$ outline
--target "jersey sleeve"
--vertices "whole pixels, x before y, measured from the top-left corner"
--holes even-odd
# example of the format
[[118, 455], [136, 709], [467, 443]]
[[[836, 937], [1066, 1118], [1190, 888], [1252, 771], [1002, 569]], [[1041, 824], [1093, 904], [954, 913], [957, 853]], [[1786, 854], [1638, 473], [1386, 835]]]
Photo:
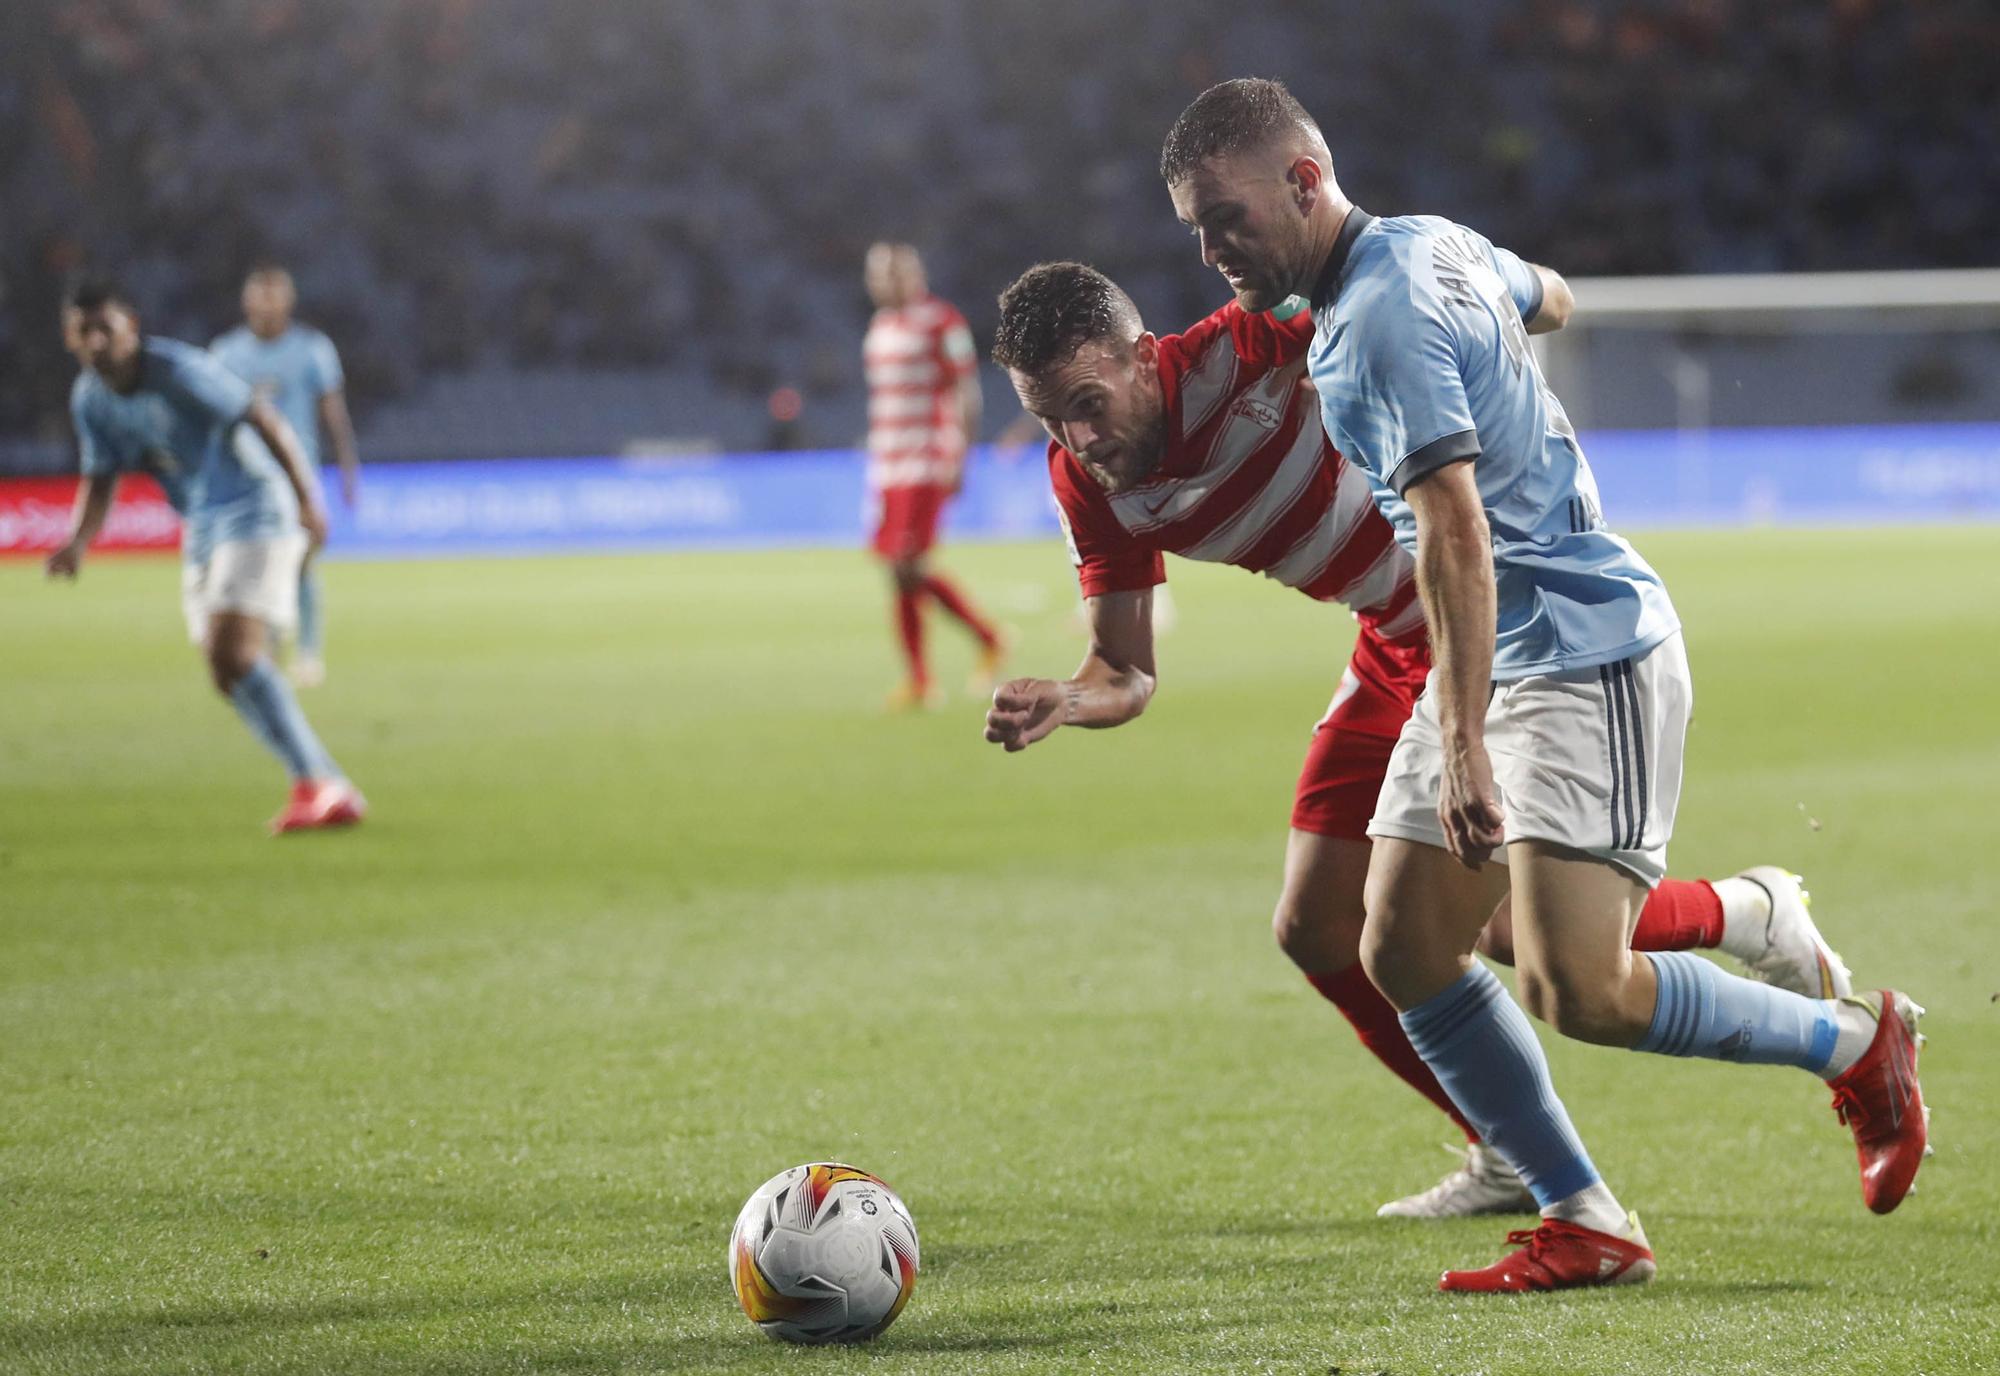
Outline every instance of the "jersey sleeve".
[[955, 380], [967, 376], [975, 370], [977, 362], [976, 348], [968, 324], [962, 315], [953, 308], [946, 315], [939, 331], [939, 356], [946, 374]]
[[1348, 323], [1351, 367], [1335, 402], [1348, 443], [1338, 445], [1401, 495], [1413, 482], [1452, 463], [1476, 458], [1482, 450], [1460, 368], [1459, 332], [1463, 323], [1452, 318], [1452, 308], [1435, 288], [1412, 280], [1407, 291], [1393, 290], [1378, 295]]
[[313, 395], [316, 399], [344, 390], [344, 373], [338, 353], [331, 340], [322, 333], [314, 333], [308, 353]]
[[1524, 324], [1532, 322], [1541, 310], [1544, 293], [1540, 274], [1513, 252], [1487, 242], [1487, 247], [1494, 267], [1503, 280]]
[[89, 405], [87, 396], [80, 385], [72, 391], [70, 407], [73, 425], [78, 446], [80, 473], [87, 478], [109, 475], [120, 471], [122, 466], [116, 443], [99, 428], [94, 411]]
[[1119, 524], [1102, 493], [1062, 447], [1051, 442], [1048, 455], [1052, 486], [1073, 565], [1077, 570], [1080, 588], [1085, 598], [1148, 589], [1166, 581], [1163, 556], [1157, 551], [1146, 548]]
[[162, 381], [162, 389], [184, 404], [194, 407], [218, 423], [232, 423], [242, 418], [254, 399], [252, 387], [211, 354], [194, 349], [176, 353]]

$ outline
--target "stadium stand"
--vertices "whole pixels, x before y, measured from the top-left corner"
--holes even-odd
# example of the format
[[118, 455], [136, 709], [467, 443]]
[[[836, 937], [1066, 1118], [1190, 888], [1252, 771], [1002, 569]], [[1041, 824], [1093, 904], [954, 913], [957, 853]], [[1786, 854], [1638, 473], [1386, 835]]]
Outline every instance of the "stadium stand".
[[1226, 8], [944, 0], [930, 6], [766, 0], [699, 6], [628, 0], [552, 8], [533, 0], [231, 0], [202, 8], [152, 0], [36, 0], [0, 11], [0, 124], [29, 133], [1, 144], [0, 467], [60, 463], [70, 367], [52, 328], [61, 273], [87, 257], [120, 264], [160, 331], [203, 340], [228, 323], [243, 266], [269, 254], [294, 265], [309, 317], [341, 341], [370, 457], [491, 453], [500, 411], [519, 418], [540, 404], [534, 449], [636, 434], [737, 445], [761, 443], [773, 386], [804, 392], [803, 443], [849, 444], [858, 433], [861, 249], [879, 232], [914, 240], [983, 338], [995, 288], [1040, 255], [1093, 259], [1161, 319], [1191, 319], [1210, 303], [1153, 172], [1160, 135], [1191, 91], [1247, 70], [1286, 76], [1330, 129], [1344, 182], [1372, 209], [1445, 212], [1574, 275], [1954, 266], [1990, 261], [2000, 213], [1982, 189], [2000, 154], [2000, 12], [1987, 0], [1512, 0], [1474, 21], [1440, 1], [1391, 7], [1379, 25], [1351, 34], [1304, 0]]

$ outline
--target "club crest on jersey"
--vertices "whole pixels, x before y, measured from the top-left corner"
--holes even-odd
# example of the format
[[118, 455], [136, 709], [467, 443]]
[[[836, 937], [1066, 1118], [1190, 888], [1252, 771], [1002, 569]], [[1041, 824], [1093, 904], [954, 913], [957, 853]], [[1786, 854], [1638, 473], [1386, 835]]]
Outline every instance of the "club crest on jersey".
[[1283, 417], [1278, 409], [1265, 402], [1254, 397], [1245, 397], [1232, 410], [1232, 414], [1245, 418], [1260, 428], [1268, 431], [1277, 429]]

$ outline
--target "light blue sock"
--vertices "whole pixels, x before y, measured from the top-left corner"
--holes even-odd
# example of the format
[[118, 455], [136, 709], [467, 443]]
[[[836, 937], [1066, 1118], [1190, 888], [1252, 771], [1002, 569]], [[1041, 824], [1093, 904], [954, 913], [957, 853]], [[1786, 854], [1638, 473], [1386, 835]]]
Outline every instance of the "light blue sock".
[[323, 658], [323, 625], [321, 611], [322, 594], [319, 570], [315, 561], [306, 565], [301, 575], [297, 603], [297, 649], [299, 653], [317, 658]]
[[259, 739], [282, 761], [292, 778], [323, 779], [342, 777], [339, 769], [323, 747], [300, 708], [292, 689], [268, 658], [259, 658], [253, 667], [230, 691], [231, 701]]
[[1555, 1091], [1544, 1053], [1526, 1016], [1486, 966], [1476, 963], [1466, 975], [1436, 996], [1400, 1015], [1408, 1038], [1450, 1096], [1481, 1135], [1519, 1174], [1541, 1207], [1546, 1209], [1601, 1180]]
[[1726, 973], [1714, 964], [1689, 952], [1648, 952], [1658, 981], [1658, 996], [1650, 1027], [1634, 1050], [1750, 1063], [1790, 1065], [1820, 1073], [1834, 1054], [1838, 1033], [1835, 1002], [1809, 999], [1792, 992]]

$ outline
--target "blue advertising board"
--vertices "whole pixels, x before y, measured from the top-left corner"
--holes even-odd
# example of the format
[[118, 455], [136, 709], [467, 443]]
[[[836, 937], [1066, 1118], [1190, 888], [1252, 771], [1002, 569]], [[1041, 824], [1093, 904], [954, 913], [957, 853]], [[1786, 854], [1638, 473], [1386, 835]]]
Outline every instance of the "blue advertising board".
[[[348, 558], [666, 548], [746, 548], [799, 545], [860, 545], [869, 523], [861, 457], [849, 450], [688, 458], [523, 460], [375, 465], [366, 468], [358, 510], [334, 509], [331, 552]], [[1617, 528], [1746, 524], [1844, 524], [2000, 518], [2000, 424], [1812, 428], [1595, 432], [1584, 437], [1608, 517]], [[1055, 536], [1057, 529], [1040, 448], [975, 452], [962, 496], [947, 511], [946, 533], [954, 539], [1029, 539]]]

